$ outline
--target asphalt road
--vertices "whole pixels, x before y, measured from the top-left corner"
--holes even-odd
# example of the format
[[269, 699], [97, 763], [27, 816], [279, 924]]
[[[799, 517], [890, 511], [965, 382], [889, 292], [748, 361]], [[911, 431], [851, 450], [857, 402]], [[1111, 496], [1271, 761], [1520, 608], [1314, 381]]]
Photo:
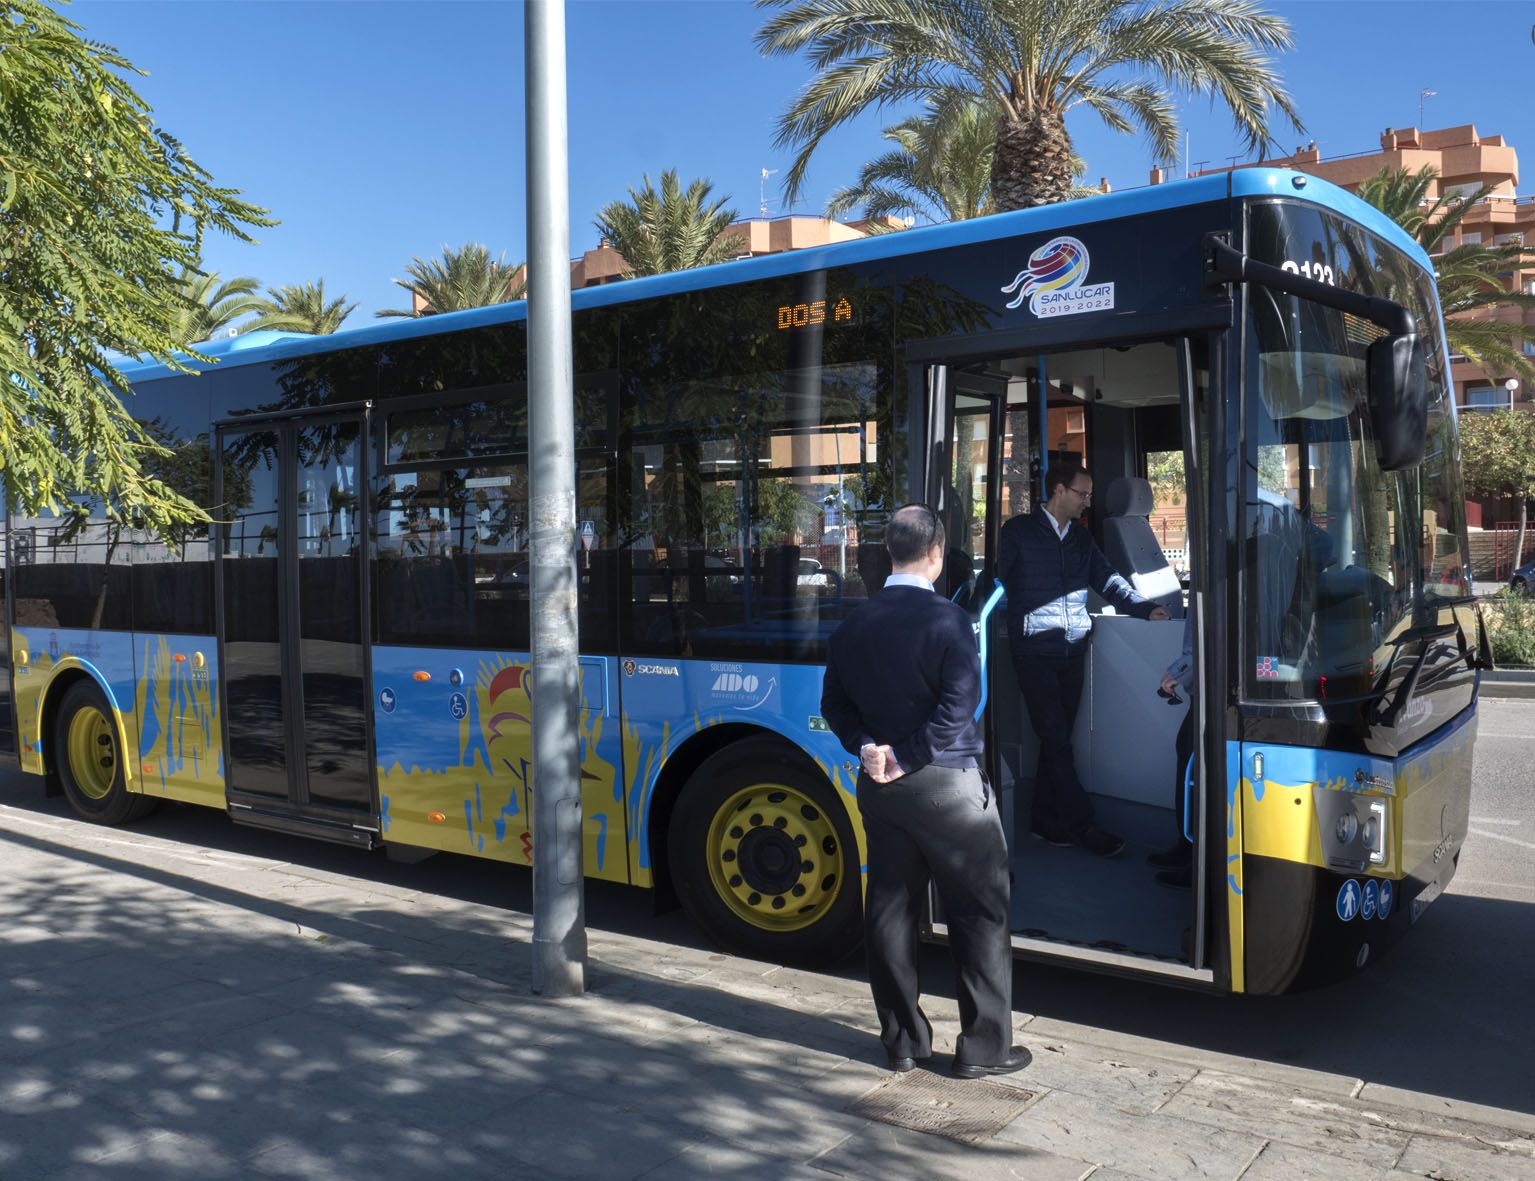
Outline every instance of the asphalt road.
[[[1216, 997], [1066, 969], [1020, 963], [1014, 975], [1017, 1009], [1127, 1034], [1358, 1077], [1372, 1083], [1535, 1113], [1535, 1022], [1530, 1011], [1535, 957], [1535, 701], [1482, 700], [1469, 838], [1454, 883], [1395, 950], [1343, 985], [1283, 998]], [[337, 847], [234, 826], [218, 812], [170, 806], [144, 822], [161, 838], [327, 869], [521, 911], [531, 908], [529, 873], [442, 854], [416, 865], [402, 865]], [[678, 911], [655, 915], [651, 894], [593, 881], [586, 892], [589, 925], [701, 947], [700, 938]], [[67, 811], [61, 800], [43, 800], [36, 779], [0, 773], [0, 801], [55, 815]], [[948, 952], [935, 946], [924, 951], [924, 985], [952, 996]], [[862, 968], [854, 962], [837, 973], [857, 978]]]

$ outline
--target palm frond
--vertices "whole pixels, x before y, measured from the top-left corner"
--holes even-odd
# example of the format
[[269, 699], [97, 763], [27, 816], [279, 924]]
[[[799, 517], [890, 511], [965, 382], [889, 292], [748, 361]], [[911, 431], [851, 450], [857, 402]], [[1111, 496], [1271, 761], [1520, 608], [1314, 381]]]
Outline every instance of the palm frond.
[[[1276, 120], [1303, 129], [1297, 112], [1272, 65], [1272, 55], [1291, 46], [1289, 23], [1252, 0], [757, 0], [773, 13], [757, 32], [757, 45], [766, 54], [804, 53], [816, 73], [791, 101], [776, 125], [775, 146], [796, 152], [782, 185], [791, 203], [803, 187], [810, 160], [827, 135], [869, 109], [916, 100], [951, 107], [958, 96], [987, 105], [1008, 129], [1005, 153], [994, 156], [994, 170], [1001, 169], [1009, 200], [1064, 198], [1070, 146], [1061, 118], [1071, 105], [1087, 104], [1114, 130], [1142, 132], [1162, 160], [1175, 156], [1179, 134], [1169, 91], [1210, 95], [1226, 106], [1248, 147], [1258, 151], [1272, 143]], [[1017, 169], [1035, 169], [1043, 187], [1026, 182]]]
[[328, 300], [324, 290], [324, 279], [315, 283], [293, 284], [267, 289], [267, 298], [261, 301], [257, 317], [247, 326], [247, 330], [270, 330], [325, 335], [338, 331], [345, 320], [357, 307], [357, 303], [347, 303], [345, 295]]
[[600, 212], [593, 225], [623, 257], [628, 268], [625, 276], [658, 274], [728, 261], [739, 247], [725, 232], [737, 219], [737, 212], [728, 206], [729, 196], [713, 197], [711, 182], [700, 177], [683, 189], [676, 169], [662, 171], [659, 191], [646, 173], [640, 190], [629, 189], [629, 201], [613, 201]]
[[397, 286], [412, 293], [421, 304], [421, 309], [383, 309], [374, 313], [379, 317], [407, 317], [456, 311], [522, 299], [525, 289], [523, 264], [506, 265], [504, 254], [494, 259], [485, 245], [470, 243], [456, 250], [443, 246], [441, 258], [426, 260], [417, 257], [406, 267], [407, 279], [392, 279]]

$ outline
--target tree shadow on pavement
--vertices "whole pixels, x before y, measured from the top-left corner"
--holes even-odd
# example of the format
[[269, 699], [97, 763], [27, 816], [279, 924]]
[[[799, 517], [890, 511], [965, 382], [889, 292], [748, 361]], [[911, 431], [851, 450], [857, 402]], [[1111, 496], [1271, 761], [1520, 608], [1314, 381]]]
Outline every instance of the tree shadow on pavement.
[[[166, 839], [154, 824], [122, 833], [75, 827], [52, 802], [14, 808], [45, 824], [13, 823], [0, 839], [10, 872], [0, 894], [0, 1176], [10, 1181], [34, 1178], [419, 1177], [481, 1177], [794, 1176], [809, 1159], [867, 1126], [842, 1108], [886, 1077], [863, 985], [854, 978], [803, 974], [690, 948], [675, 950], [594, 924], [591, 992], [568, 1001], [529, 995], [529, 917], [513, 911], [461, 905], [431, 891], [434, 877], [268, 834], [254, 834], [273, 863], [242, 855], [212, 836], [221, 828], [195, 832], [196, 847]], [[374, 867], [384, 879], [426, 878], [404, 889], [370, 876], [339, 878], [305, 859]], [[1033, 1150], [1001, 1144], [976, 1151], [1026, 1164]]]

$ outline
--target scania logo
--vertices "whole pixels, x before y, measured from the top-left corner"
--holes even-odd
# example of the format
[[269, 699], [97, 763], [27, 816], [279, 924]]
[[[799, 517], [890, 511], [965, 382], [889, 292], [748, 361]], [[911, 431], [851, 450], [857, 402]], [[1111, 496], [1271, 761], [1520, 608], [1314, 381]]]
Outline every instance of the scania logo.
[[642, 663], [638, 663], [632, 660], [626, 660], [624, 666], [625, 676], [647, 676], [680, 677], [680, 669], [676, 666]]

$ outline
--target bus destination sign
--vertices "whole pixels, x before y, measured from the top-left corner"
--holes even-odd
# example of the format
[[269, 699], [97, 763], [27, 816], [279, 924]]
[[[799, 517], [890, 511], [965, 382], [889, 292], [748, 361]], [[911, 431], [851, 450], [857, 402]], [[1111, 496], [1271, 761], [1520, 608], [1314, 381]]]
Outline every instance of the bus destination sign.
[[782, 330], [800, 329], [823, 324], [829, 319], [834, 324], [850, 324], [854, 322], [854, 307], [846, 297], [840, 297], [828, 308], [829, 300], [782, 305], [777, 308], [777, 329]]

